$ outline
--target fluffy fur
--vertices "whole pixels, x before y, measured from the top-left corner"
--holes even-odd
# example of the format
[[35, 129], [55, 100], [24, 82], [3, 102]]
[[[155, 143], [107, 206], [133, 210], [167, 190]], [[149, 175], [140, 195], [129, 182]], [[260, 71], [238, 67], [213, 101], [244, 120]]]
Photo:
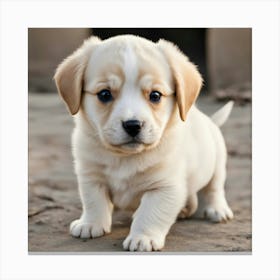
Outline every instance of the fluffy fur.
[[[70, 224], [70, 232], [74, 237], [88, 238], [101, 236], [111, 231], [112, 213], [114, 207], [135, 209], [130, 232], [123, 244], [124, 249], [132, 251], [144, 251], [159, 250], [163, 248], [167, 233], [177, 217], [188, 217], [192, 215], [203, 216], [215, 222], [231, 219], [233, 215], [225, 199], [224, 186], [226, 175], [226, 148], [220, 129], [212, 120], [196, 108], [194, 104], [202, 85], [202, 78], [196, 68], [176, 46], [164, 40], [154, 43], [146, 39], [130, 35], [114, 37], [103, 41], [95, 37], [90, 38], [75, 52], [60, 64], [55, 75], [56, 85], [71, 114], [74, 115], [75, 125], [72, 138], [75, 167], [83, 209], [81, 217]], [[140, 133], [133, 139], [124, 129], [122, 123], [136, 118], [142, 125]], [[219, 126], [227, 119], [232, 107], [231, 103], [212, 116]], [[102, 104], [97, 95], [102, 89], [110, 90], [113, 100]], [[158, 103], [151, 102], [149, 98], [152, 91], [159, 91], [162, 95]]]

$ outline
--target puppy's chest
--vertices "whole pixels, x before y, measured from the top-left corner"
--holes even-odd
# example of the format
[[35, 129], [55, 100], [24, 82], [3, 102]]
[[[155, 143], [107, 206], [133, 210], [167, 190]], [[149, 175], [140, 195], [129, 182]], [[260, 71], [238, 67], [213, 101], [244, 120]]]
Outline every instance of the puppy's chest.
[[141, 193], [139, 189], [140, 186], [137, 182], [138, 174], [130, 168], [123, 166], [116, 167], [108, 166], [106, 169], [105, 173], [111, 195], [111, 198], [114, 204], [120, 208], [125, 208], [129, 207], [134, 208], [131, 204], [135, 204], [135, 200], [137, 200]]

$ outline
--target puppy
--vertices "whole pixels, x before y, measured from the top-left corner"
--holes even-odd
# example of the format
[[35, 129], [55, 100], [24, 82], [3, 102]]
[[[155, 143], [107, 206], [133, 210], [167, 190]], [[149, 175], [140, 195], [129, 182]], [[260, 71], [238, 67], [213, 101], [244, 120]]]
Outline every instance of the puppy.
[[231, 102], [217, 112], [211, 119], [198, 110], [194, 104], [202, 85], [202, 78], [197, 69], [177, 47], [168, 41], [160, 40], [156, 43], [134, 35], [121, 35], [102, 41], [96, 36], [86, 40], [83, 45], [59, 65], [54, 78], [59, 92], [70, 112], [74, 116], [75, 126], [72, 137], [74, 161], [83, 208], [82, 216], [70, 224], [71, 236], [85, 238], [98, 237], [111, 232], [112, 212], [114, 207], [135, 209], [129, 234], [123, 242], [123, 249], [133, 251], [144, 251], [161, 250], [164, 246], [166, 235], [178, 216], [189, 217], [194, 214], [205, 217], [211, 221], [218, 222], [233, 218], [233, 214], [225, 198], [224, 187], [226, 176], [226, 161], [227, 155], [224, 140], [218, 126], [224, 123], [230, 113], [233, 103]]

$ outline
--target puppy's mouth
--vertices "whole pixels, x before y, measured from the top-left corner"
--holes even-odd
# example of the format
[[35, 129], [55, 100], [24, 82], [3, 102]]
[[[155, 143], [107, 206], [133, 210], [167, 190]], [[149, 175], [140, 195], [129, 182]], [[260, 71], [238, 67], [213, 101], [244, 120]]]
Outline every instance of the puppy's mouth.
[[134, 147], [139, 145], [144, 144], [143, 142], [136, 139], [133, 139], [129, 141], [121, 144], [121, 146], [125, 146]]
[[114, 149], [120, 153], [131, 154], [131, 153], [133, 154], [142, 152], [146, 147], [146, 146], [150, 146], [137, 138], [134, 138], [127, 141], [121, 143], [115, 144], [111, 144], [111, 145]]
[[147, 145], [143, 142], [135, 138], [132, 139], [128, 141], [117, 144], [115, 144], [112, 146], [118, 147], [133, 148], [131, 149], [139, 147], [141, 145], [145, 145], [143, 146]]
[[159, 141], [152, 141], [153, 139], [142, 137], [138, 135], [134, 137], [127, 137], [127, 136], [122, 139], [113, 139], [108, 137], [104, 139], [108, 141], [103, 141], [104, 145], [105, 144], [106, 148], [120, 155], [122, 154], [125, 155], [138, 154], [145, 151], [149, 150], [153, 148], [157, 145]]

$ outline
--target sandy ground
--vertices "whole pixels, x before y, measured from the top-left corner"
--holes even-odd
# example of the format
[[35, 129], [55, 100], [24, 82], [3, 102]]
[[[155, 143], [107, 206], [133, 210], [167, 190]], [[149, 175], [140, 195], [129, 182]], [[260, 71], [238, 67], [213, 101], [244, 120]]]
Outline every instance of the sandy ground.
[[[122, 243], [129, 231], [131, 212], [114, 212], [112, 233], [101, 238], [86, 240], [77, 239], [70, 236], [68, 230], [70, 222], [74, 219], [78, 218], [81, 212], [81, 205], [77, 188], [77, 182], [73, 170], [70, 139], [73, 122], [64, 105], [57, 94], [29, 94], [29, 101], [29, 229], [29, 253], [46, 252], [123, 252]], [[227, 144], [229, 156], [228, 163], [228, 175], [226, 185], [226, 192], [229, 203], [235, 215], [235, 219], [229, 223], [216, 224], [197, 219], [180, 220], [173, 225], [166, 241], [166, 245], [162, 253], [171, 252], [189, 253], [200, 252], [214, 253], [223, 252], [251, 252], [251, 241], [252, 237], [251, 224], [251, 103], [243, 106], [235, 106], [229, 120], [222, 129]], [[197, 106], [209, 115], [223, 105], [208, 97], [200, 97]]]

